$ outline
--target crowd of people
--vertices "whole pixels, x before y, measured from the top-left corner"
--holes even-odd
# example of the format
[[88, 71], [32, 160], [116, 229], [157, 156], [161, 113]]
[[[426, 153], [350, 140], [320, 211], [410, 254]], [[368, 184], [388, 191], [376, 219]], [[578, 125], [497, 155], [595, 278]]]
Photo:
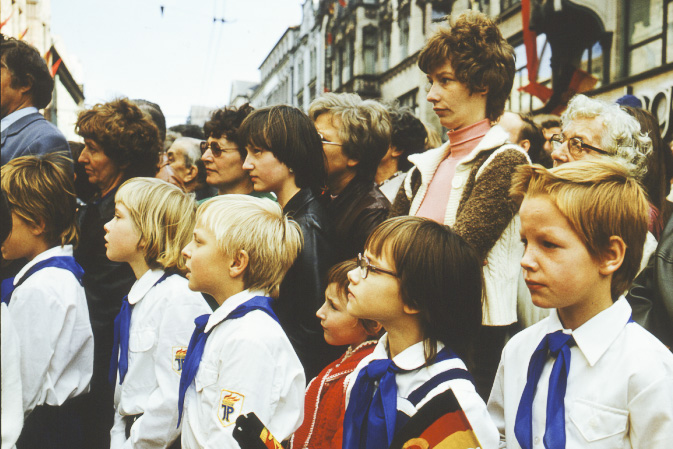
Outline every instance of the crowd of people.
[[[21, 41], [3, 38], [0, 48], [2, 76], [2, 448], [246, 448], [273, 440], [289, 448], [494, 447], [669, 447], [673, 431], [673, 226], [672, 209], [673, 152], [662, 139], [656, 118], [642, 109], [575, 95], [561, 117], [524, 115], [504, 110], [514, 82], [515, 54], [491, 18], [468, 11], [440, 26], [419, 54], [418, 67], [428, 78], [427, 98], [446, 133], [443, 139], [408, 109], [347, 93], [326, 93], [313, 101], [307, 113], [288, 105], [222, 107], [201, 128], [186, 124], [168, 129], [159, 105], [140, 99], [120, 98], [80, 111], [75, 130], [84, 143], [68, 142], [38, 111], [48, 105], [54, 83], [38, 51]], [[253, 413], [267, 430], [251, 437], [246, 426]], [[441, 420], [449, 412], [461, 418]]]

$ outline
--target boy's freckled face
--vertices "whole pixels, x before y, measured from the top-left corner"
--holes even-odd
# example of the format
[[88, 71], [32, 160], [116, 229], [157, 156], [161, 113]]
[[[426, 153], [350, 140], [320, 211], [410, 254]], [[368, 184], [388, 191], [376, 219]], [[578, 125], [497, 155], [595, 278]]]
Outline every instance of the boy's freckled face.
[[349, 345], [356, 345], [364, 342], [367, 338], [367, 334], [364, 328], [358, 319], [350, 315], [346, 309], [347, 299], [339, 297], [338, 286], [334, 283], [330, 283], [325, 292], [325, 302], [316, 314], [321, 321], [324, 332], [324, 336], [325, 340], [328, 344], [336, 346]]
[[220, 250], [214, 233], [199, 222], [196, 224], [191, 242], [182, 250], [186, 260], [188, 285], [191, 290], [209, 294], [217, 298], [221, 291], [227, 279], [229, 279], [228, 270], [231, 258], [224, 255]]
[[599, 271], [599, 262], [593, 258], [579, 237], [573, 230], [565, 216], [547, 196], [525, 197], [520, 209], [521, 227], [521, 236], [526, 248], [521, 264], [524, 270], [524, 277], [534, 304], [544, 308], [557, 308], [562, 319], [565, 313], [576, 315], [577, 311], [584, 311], [597, 301], [598, 287], [606, 279]]
[[[360, 267], [348, 272], [348, 278], [350, 282], [348, 289], [349, 293], [347, 309], [348, 313], [357, 318], [376, 320], [384, 327], [389, 322], [405, 315], [404, 306], [400, 290], [400, 282], [398, 278], [386, 273], [369, 271], [366, 279], [362, 279]], [[387, 270], [395, 272], [393, 264], [384, 256], [377, 258], [367, 251], [363, 253], [369, 260], [371, 265]]]
[[141, 235], [131, 218], [129, 210], [122, 203], [115, 203], [115, 215], [109, 222], [104, 225], [106, 245], [106, 255], [109, 260], [117, 262], [130, 262], [142, 255], [142, 250], [138, 247]]

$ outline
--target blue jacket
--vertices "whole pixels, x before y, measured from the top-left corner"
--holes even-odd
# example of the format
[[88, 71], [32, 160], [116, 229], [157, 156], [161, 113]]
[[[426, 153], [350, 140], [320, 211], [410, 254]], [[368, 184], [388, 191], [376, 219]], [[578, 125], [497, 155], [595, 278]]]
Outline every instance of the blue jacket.
[[11, 160], [19, 156], [45, 154], [51, 152], [66, 151], [70, 156], [70, 149], [67, 141], [65, 137], [53, 124], [49, 122], [39, 113], [32, 113], [18, 120], [1, 133], [1, 165], [4, 165]]

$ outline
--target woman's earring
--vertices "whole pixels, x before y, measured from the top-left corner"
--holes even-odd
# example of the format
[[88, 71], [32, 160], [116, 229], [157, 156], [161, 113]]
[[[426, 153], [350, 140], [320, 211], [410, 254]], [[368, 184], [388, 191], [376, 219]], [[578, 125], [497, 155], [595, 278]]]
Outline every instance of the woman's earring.
[[289, 168], [289, 172], [292, 173], [294, 173], [294, 170], [291, 168]]

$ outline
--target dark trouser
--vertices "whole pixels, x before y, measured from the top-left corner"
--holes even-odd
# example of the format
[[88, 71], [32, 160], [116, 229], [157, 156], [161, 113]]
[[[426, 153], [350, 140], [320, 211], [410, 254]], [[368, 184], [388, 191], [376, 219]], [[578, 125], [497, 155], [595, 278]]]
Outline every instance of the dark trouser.
[[476, 389], [479, 395], [486, 401], [488, 401], [502, 353], [503, 349], [511, 330], [514, 325], [502, 326], [484, 326], [482, 325], [477, 337], [473, 353], [473, 365], [472, 374], [475, 380]]
[[60, 406], [43, 405], [36, 407], [26, 419], [20, 436], [16, 444], [18, 449], [82, 449], [87, 448], [83, 439], [83, 425], [81, 419], [81, 409], [83, 402], [83, 396], [70, 399]]

